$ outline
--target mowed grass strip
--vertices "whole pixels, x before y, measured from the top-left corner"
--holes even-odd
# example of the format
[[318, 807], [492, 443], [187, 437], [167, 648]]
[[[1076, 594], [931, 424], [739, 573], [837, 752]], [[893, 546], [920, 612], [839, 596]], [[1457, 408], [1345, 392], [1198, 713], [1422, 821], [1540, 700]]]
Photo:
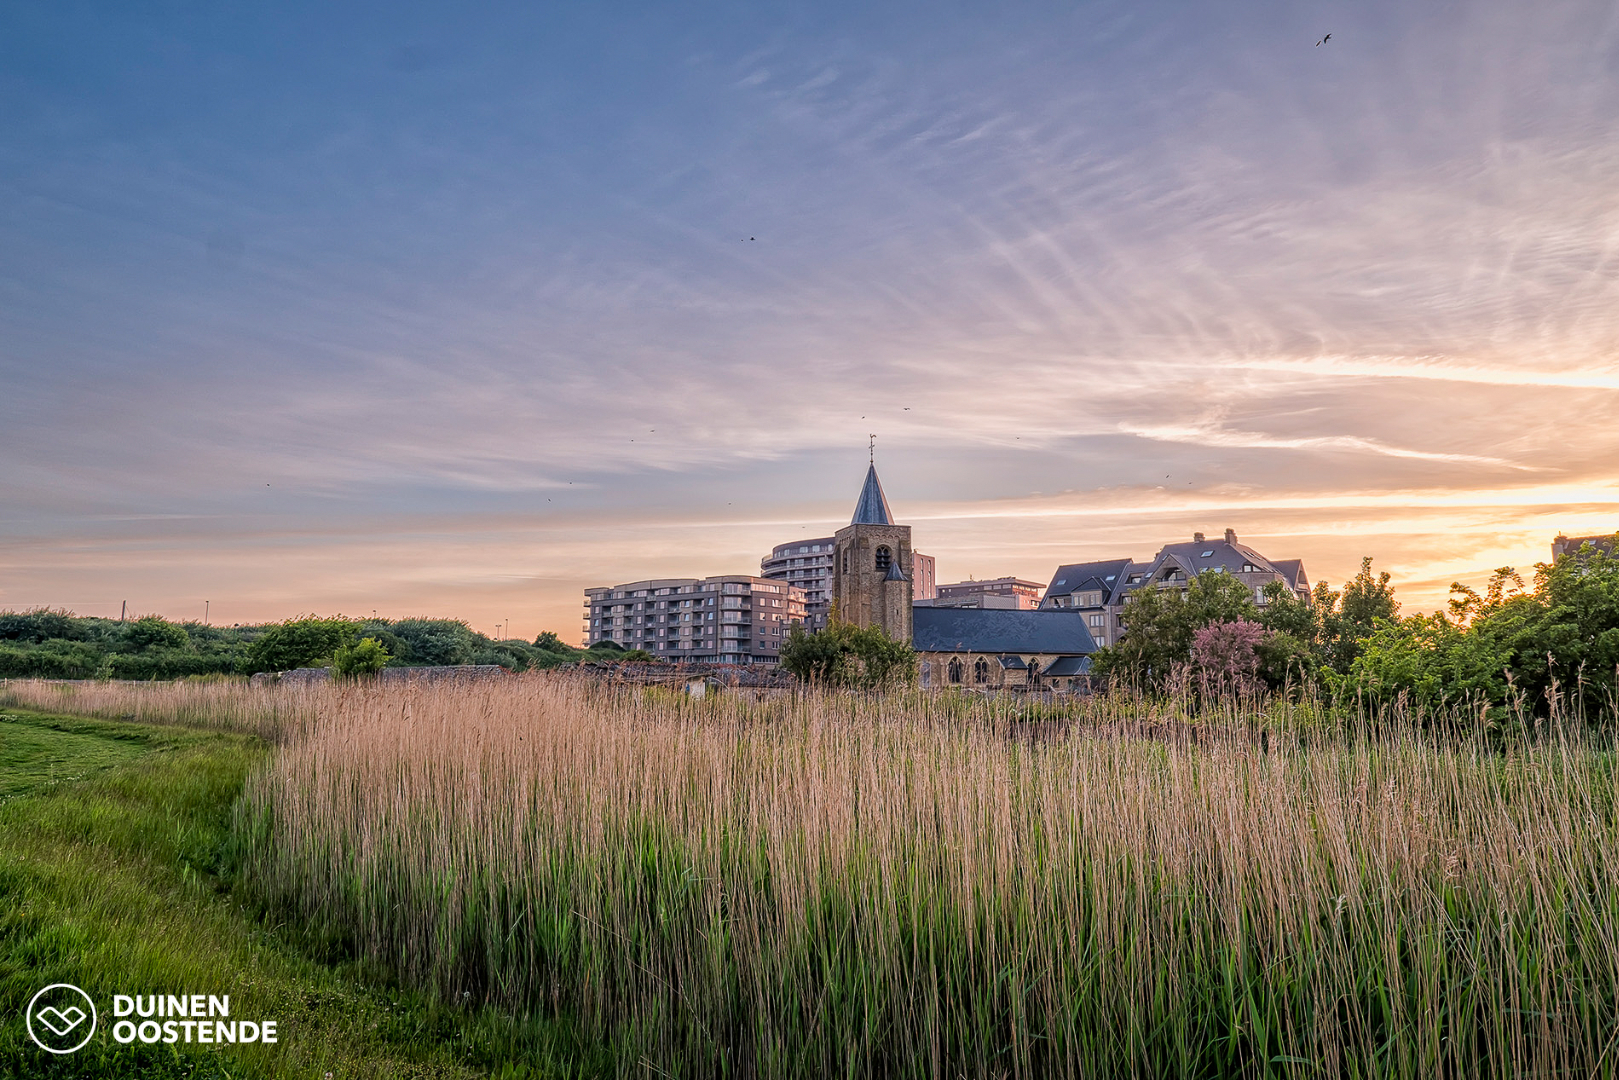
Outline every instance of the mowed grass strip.
[[[248, 777], [271, 751], [249, 736], [11, 711], [0, 711], [0, 961], [0, 1077], [436, 1077], [585, 1075], [592, 1060], [556, 1023], [519, 1021], [492, 1010], [456, 1009], [393, 986], [380, 969], [345, 960], [342, 943], [316, 928], [267, 926], [233, 896], [232, 813]], [[35, 990], [54, 982], [70, 982], [87, 990], [105, 1012], [113, 993], [230, 994], [232, 1018], [278, 1021], [280, 1041], [275, 1046], [117, 1045], [110, 1036], [113, 1018], [103, 1014], [92, 1044], [68, 1058], [47, 1056], [27, 1040], [22, 1013]], [[310, 952], [314, 941], [324, 942], [324, 956]]]

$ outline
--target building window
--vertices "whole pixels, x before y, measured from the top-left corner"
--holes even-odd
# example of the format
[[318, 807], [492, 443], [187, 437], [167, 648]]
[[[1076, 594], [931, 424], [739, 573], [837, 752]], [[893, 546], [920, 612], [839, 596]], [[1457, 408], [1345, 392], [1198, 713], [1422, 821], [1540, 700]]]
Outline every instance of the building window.
[[981, 657], [974, 663], [974, 682], [981, 684], [989, 682], [990, 669], [988, 661]]
[[886, 571], [892, 566], [892, 555], [890, 549], [885, 546], [880, 546], [876, 548], [875, 557], [875, 567], [877, 571]]
[[962, 682], [964, 670], [963, 666], [959, 658], [952, 658], [949, 662], [947, 668], [948, 680], [952, 683], [958, 684]]

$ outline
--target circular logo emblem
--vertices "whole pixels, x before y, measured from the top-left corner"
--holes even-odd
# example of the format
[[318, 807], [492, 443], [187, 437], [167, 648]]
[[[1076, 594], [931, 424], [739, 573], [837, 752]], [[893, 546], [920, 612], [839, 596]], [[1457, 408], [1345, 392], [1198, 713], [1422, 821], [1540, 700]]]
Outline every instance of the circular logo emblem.
[[86, 1044], [94, 1033], [97, 1021], [96, 1009], [89, 995], [72, 984], [58, 983], [46, 987], [39, 991], [30, 1002], [25, 1015], [27, 1029], [31, 1038], [41, 1049], [54, 1054], [70, 1054]]

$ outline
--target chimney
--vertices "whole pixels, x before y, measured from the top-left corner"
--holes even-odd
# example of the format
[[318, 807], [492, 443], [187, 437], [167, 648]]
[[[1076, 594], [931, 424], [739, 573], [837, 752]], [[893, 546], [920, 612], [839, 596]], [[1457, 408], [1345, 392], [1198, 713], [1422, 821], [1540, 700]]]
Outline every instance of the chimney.
[[1194, 542], [1199, 543], [1204, 542], [1205, 538], [1204, 533], [1200, 532], [1195, 532], [1193, 536]]
[[1234, 529], [1226, 528], [1225, 531], [1225, 542], [1229, 544], [1236, 544], [1238, 539]]

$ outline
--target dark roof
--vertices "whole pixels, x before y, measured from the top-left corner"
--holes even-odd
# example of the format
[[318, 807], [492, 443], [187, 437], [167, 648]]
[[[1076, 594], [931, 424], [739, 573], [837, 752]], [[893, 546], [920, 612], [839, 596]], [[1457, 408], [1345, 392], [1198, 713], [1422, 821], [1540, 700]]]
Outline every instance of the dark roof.
[[1270, 561], [1245, 544], [1221, 538], [1176, 543], [1163, 546], [1149, 566], [1136, 565], [1129, 568], [1130, 573], [1142, 572], [1142, 580], [1133, 585], [1124, 580], [1125, 592], [1162, 580], [1167, 564], [1186, 570], [1188, 578], [1219, 567], [1226, 573], [1240, 573], [1244, 564], [1252, 565], [1257, 571], [1278, 573], [1296, 590], [1303, 573], [1301, 560]]
[[891, 525], [895, 523], [873, 464], [869, 466], [864, 485], [850, 524]]
[[1081, 614], [1063, 611], [913, 607], [913, 645], [918, 651], [935, 652], [1035, 653], [1085, 655], [1095, 651], [1096, 646]]
[[1012, 670], [1026, 670], [1028, 666], [1020, 657], [1013, 655], [1003, 655], [998, 658], [999, 662], [1003, 669]]
[[1088, 674], [1091, 668], [1091, 658], [1087, 656], [1063, 656], [1052, 661], [1041, 674], [1048, 676], [1063, 677]]
[[1131, 559], [1125, 558], [1059, 566], [1054, 574], [1043, 599], [1048, 599], [1088, 588], [1102, 591], [1104, 603], [1108, 601], [1115, 589], [1123, 581], [1125, 569], [1131, 565]]
[[885, 580], [890, 581], [903, 581], [908, 580], [902, 570], [898, 559], [891, 561], [888, 571], [885, 576]]
[[1271, 560], [1272, 567], [1286, 579], [1291, 587], [1296, 590], [1307, 581], [1303, 576], [1302, 565], [1302, 560], [1292, 559], [1288, 560]]

